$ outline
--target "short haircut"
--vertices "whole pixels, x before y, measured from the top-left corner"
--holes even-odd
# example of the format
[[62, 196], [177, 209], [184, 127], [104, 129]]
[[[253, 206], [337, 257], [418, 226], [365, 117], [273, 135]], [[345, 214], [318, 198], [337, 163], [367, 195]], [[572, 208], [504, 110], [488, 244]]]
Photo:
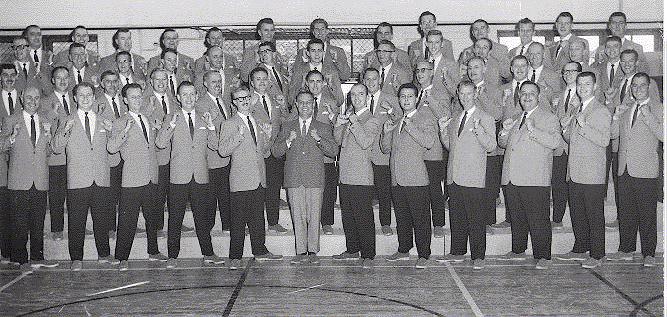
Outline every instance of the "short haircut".
[[246, 84], [243, 84], [238, 87], [234, 89], [230, 92], [230, 96], [234, 99], [234, 95], [242, 91], [246, 91], [246, 92], [250, 93], [250, 89], [249, 88]]
[[618, 11], [617, 12], [613, 12], [610, 16], [608, 21], [611, 22], [611, 19], [614, 17], [622, 17], [625, 23], [626, 21], [627, 23], [627, 18], [625, 14], [625, 13]]
[[596, 82], [596, 77], [595, 73], [589, 71], [585, 71], [577, 75], [576, 81], [578, 82], [581, 78], [588, 77], [592, 78], [594, 85]]
[[463, 87], [469, 87], [475, 90], [476, 86], [472, 81], [468, 80], [464, 80], [460, 82], [459, 83], [457, 86], [457, 94], [461, 89]]
[[633, 49], [624, 49], [620, 54], [620, 56], [623, 56], [625, 54], [630, 54], [634, 56], [636, 61], [638, 60], [639, 56], [638, 52]]
[[329, 25], [328, 23], [325, 19], [321, 18], [316, 18], [310, 23], [310, 27], [309, 28], [312, 33], [313, 28], [314, 30], [315, 24], [324, 24], [327, 29]]
[[74, 42], [70, 44], [68, 49], [68, 53], [71, 53], [72, 50], [76, 48], [81, 48], [85, 50], [85, 46], [84, 45], [79, 43]]
[[27, 38], [28, 32], [29, 29], [32, 28], [37, 28], [41, 30], [41, 28], [37, 25], [33, 25], [35, 24], [31, 25], [30, 25], [25, 28], [22, 32], [22, 36]]
[[569, 12], [565, 11], [560, 13], [559, 13], [556, 19], [556, 22], [559, 18], [564, 17], [569, 18], [571, 22], [574, 22], [573, 15]]
[[82, 29], [87, 30], [87, 28], [86, 27], [82, 25], [77, 25], [79, 26], [74, 27], [70, 33], [69, 35], [70, 39], [74, 40], [73, 39], [75, 34], [75, 32], [77, 29]]
[[221, 32], [222, 34], [222, 30], [217, 27], [212, 27], [206, 31], [204, 44], [207, 49], [210, 48], [211, 44], [210, 44], [205, 40], [208, 39], [209, 39], [210, 35], [215, 32]]
[[208, 46], [207, 47], [207, 51], [206, 49], [205, 55], [208, 55], [212, 50], [217, 48], [218, 49], [222, 50], [222, 48], [220, 46], [216, 45], [210, 45]]
[[112, 44], [115, 49], [117, 49], [119, 48], [117, 43], [116, 42], [121, 32], [122, 33], [128, 33], [131, 31], [127, 28], [119, 28], [117, 30], [112, 37]]
[[321, 44], [324, 48], [324, 42], [322, 40], [315, 38], [308, 40], [308, 42], [306, 48], [308, 50], [310, 49], [311, 45], [316, 44]]
[[117, 73], [111, 70], [105, 70], [100, 76], [100, 80], [105, 80], [103, 79], [107, 76], [117, 76]]
[[[54, 78], [56, 73], [60, 70], [63, 70], [69, 74], [69, 69], [67, 67], [63, 66], [56, 66], [56, 67], [52, 69], [51, 74], [51, 78]], [[12, 67], [13, 69], [13, 66]]]
[[203, 75], [202, 77], [204, 81], [205, 82], [210, 79], [210, 77], [216, 74], [221, 74], [217, 71], [213, 70], [207, 70]]
[[469, 65], [471, 61], [476, 60], [477, 60], [481, 61], [483, 65], [486, 65], [486, 63], [485, 59], [479, 56], [474, 56], [470, 58], [469, 58], [466, 63], [466, 65]]
[[524, 86], [529, 85], [535, 86], [537, 89], [538, 95], [540, 94], [541, 90], [538, 84], [532, 81], [528, 80], [526, 81], [525, 81], [520, 85], [520, 89], [522, 89]]
[[324, 75], [318, 70], [312, 70], [308, 72], [305, 77], [305, 81], [308, 81], [311, 76], [318, 75], [322, 77], [322, 79], [324, 79]]
[[378, 73], [378, 75], [380, 74], [379, 70], [373, 67], [367, 67], [363, 72], [363, 78], [366, 78], [368, 72], [374, 72]]
[[542, 43], [534, 41], [535, 42], [533, 42], [529, 45], [528, 49], [530, 49], [531, 46], [535, 46], [539, 47], [544, 50], [545, 47], [544, 46]]
[[304, 94], [312, 96], [311, 97], [311, 99], [314, 99], [314, 96], [312, 92], [306, 89], [302, 88], [301, 89], [300, 88], [296, 94], [295, 99], [297, 101], [299, 96]]
[[178, 55], [177, 51], [173, 49], [169, 48], [163, 48], [162, 53], [161, 51], [160, 58], [163, 59], [164, 59], [165, 55], [170, 52], [176, 54], [174, 55]]
[[[182, 88], [183, 89], [185, 87], [195, 87], [193, 83], [189, 81], [184, 81], [180, 83], [177, 88], [177, 94], [180, 94]], [[196, 92], [196, 89], [195, 90]]]
[[472, 25], [476, 24], [477, 23], [481, 23], [479, 22], [486, 24], [484, 25], [488, 27], [488, 22], [485, 20], [480, 18], [480, 19], [475, 20], [471, 25], [471, 27], [472, 29]]
[[422, 18], [428, 16], [433, 16], [434, 20], [437, 20], [436, 15], [433, 13], [429, 11], [425, 11], [421, 13], [418, 20], [418, 23], [421, 23]]
[[95, 92], [94, 87], [91, 83], [85, 82], [80, 82], [73, 87], [72, 91], [74, 95], [76, 95], [80, 89], [84, 88], [85, 87], [90, 88], [93, 93]]
[[415, 84], [413, 83], [404, 83], [406, 84], [402, 84], [397, 91], [397, 96], [400, 96], [401, 91], [405, 89], [411, 89], [414, 91], [415, 95], [419, 90]]
[[256, 31], [258, 31], [260, 29], [263, 24], [272, 24], [273, 26], [274, 22], [273, 20], [274, 19], [266, 17], [268, 18], [263, 18], [258, 21], [256, 25]]
[[379, 29], [381, 27], [389, 27], [392, 34], [393, 34], [393, 25], [387, 22], [381, 22], [376, 28], [376, 33], [378, 28]]
[[605, 45], [610, 42], [617, 42], [622, 45], [622, 39], [620, 37], [611, 35], [613, 36], [611, 36], [607, 37], [605, 44]]
[[433, 30], [429, 30], [427, 34], [426, 33], [426, 37], [431, 36], [433, 35], [438, 36], [441, 38], [441, 41], [445, 39], [444, 38], [442, 32], [439, 30], [435, 29]]
[[569, 62], [564, 65], [563, 64], [563, 68], [568, 65], [573, 63], [575, 64], [577, 68], [577, 72], [581, 72], [583, 69], [582, 65], [580, 64], [582, 63], [572, 61], [570, 62]]
[[166, 48], [163, 43], [165, 37], [168, 32], [175, 32], [176, 34], [176, 30], [172, 28], [166, 28], [161, 34], [159, 40], [159, 44], [162, 50], [164, 51]]
[[151, 79], [153, 78], [156, 73], [161, 72], [167, 72], [164, 68], [158, 67], [156, 68], [155, 68], [150, 72], [149, 77]]
[[360, 86], [364, 87], [365, 94], [367, 95], [369, 91], [368, 92], [368, 87], [364, 84], [362, 82], [358, 82], [354, 84], [353, 84], [351, 88], [354, 88], [356, 86]]
[[5, 70], [12, 70], [16, 73], [17, 73], [16, 69], [14, 65], [9, 63], [3, 63], [1, 64], [0, 65], [0, 72], [4, 71]]
[[513, 57], [510, 62], [510, 66], [514, 64], [515, 61], [519, 60], [523, 60], [527, 63], [529, 62], [526, 56], [522, 55], [517, 55]]
[[515, 29], [518, 31], [520, 29], [520, 25], [523, 24], [530, 24], [533, 29], [535, 28], [535, 26], [532, 20], [526, 17], [520, 19], [515, 26]]
[[132, 58], [131, 53], [127, 51], [121, 51], [117, 53], [115, 59], [116, 57], [116, 61], [117, 60], [119, 56], [126, 56], [131, 60]]
[[130, 89], [139, 89], [140, 91], [142, 90], [141, 86], [137, 83], [131, 83], [123, 86], [121, 90], [121, 96], [125, 98], [126, 96], [127, 98], [127, 91]]
[[268, 41], [264, 41], [258, 45], [258, 50], [261, 47], [265, 46], [269, 46], [271, 50], [275, 52], [276, 51], [276, 47], [275, 43]]
[[643, 72], [639, 72], [634, 75], [632, 80], [634, 81], [635, 79], [639, 77], [644, 78], [649, 84], [651, 80], [649, 75], [647, 73]]
[[253, 69], [252, 70], [249, 75], [249, 79], [251, 82], [255, 74], [262, 72], [265, 73], [268, 77], [268, 72], [265, 68], [261, 67], [257, 67]]
[[[382, 40], [378, 42], [378, 46], [382, 44], [386, 45], [390, 45], [393, 50], [396, 50], [396, 48], [393, 42], [392, 42], [388, 40]], [[430, 31], [429, 33], [431, 33]]]
[[476, 43], [479, 41], [484, 41], [488, 42], [490, 51], [492, 48], [493, 50], [493, 43], [490, 39], [486, 38], [479, 38], [481, 39], [477, 39], [473, 42]]

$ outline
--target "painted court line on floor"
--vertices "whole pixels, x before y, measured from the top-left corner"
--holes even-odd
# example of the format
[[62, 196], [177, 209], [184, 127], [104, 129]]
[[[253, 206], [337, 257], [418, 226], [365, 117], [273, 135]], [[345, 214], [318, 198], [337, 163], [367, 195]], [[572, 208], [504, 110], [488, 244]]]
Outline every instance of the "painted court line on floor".
[[326, 284], [319, 284], [317, 285], [316, 285], [309, 287], [297, 290], [287, 293], [288, 294], [292, 294], [308, 290], [313, 289], [324, 285]]
[[24, 273], [19, 276], [15, 278], [6, 284], [1, 287], [0, 288], [0, 293], [1, 293], [8, 288], [17, 282], [25, 277], [31, 273]]
[[469, 292], [457, 274], [454, 269], [449, 263], [445, 263], [445, 265], [460, 291], [461, 291], [464, 297], [475, 315], [476, 316], [484, 316], [480, 309], [477, 305]]
[[135, 287], [149, 283], [151, 281], [142, 281], [144, 282], [140, 282], [127, 285], [114, 288], [86, 295], [87, 296], [89, 297], [103, 294], [111, 292], [129, 288]]

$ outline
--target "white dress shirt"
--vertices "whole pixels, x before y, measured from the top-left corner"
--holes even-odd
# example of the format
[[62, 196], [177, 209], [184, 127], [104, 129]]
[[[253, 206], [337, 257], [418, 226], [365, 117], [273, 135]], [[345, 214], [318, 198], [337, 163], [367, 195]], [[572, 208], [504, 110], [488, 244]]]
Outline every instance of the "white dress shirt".
[[[91, 144], [94, 137], [96, 125], [96, 115], [92, 110], [87, 112], [88, 114], [91, 136], [90, 134], [91, 140]], [[78, 108], [77, 113], [79, 118], [82, 126], [85, 130], [85, 113], [83, 110], [79, 109]]]

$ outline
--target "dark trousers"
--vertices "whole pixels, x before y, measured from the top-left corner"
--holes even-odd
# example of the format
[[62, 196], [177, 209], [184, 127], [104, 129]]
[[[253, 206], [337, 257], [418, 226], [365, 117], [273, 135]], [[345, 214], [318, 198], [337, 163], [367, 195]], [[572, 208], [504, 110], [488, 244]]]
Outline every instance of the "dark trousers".
[[[605, 189], [605, 199], [607, 195], [607, 190], [609, 183], [609, 178], [611, 175], [613, 182], [615, 197], [615, 203], [617, 207], [619, 203], [618, 188], [618, 152], [613, 152], [612, 147], [611, 140], [607, 147], [606, 152], [606, 166]], [[609, 171], [611, 166], [611, 172]], [[617, 217], [618, 220], [618, 214]]]
[[82, 260], [86, 225], [89, 208], [92, 217], [95, 242], [97, 250], [98, 257], [105, 257], [110, 255], [108, 224], [109, 214], [111, 214], [113, 207], [110, 202], [111, 196], [111, 191], [110, 187], [100, 187], [94, 183], [90, 187], [77, 189], [68, 189], [67, 193], [70, 206], [68, 213], [68, 245], [71, 260]]
[[618, 210], [620, 242], [619, 251], [626, 252], [634, 252], [636, 248], [637, 233], [639, 230], [641, 245], [642, 256], [655, 256], [655, 252], [657, 239], [657, 185], [658, 181], [657, 178], [636, 178], [629, 175], [627, 171], [619, 177], [619, 203]]
[[219, 215], [223, 231], [224, 230], [229, 230], [230, 224], [230, 212], [231, 208], [230, 201], [230, 192], [229, 177], [231, 164], [227, 166], [209, 170], [210, 186], [213, 198], [212, 207], [215, 214], [216, 206], [219, 211]]
[[426, 160], [425, 162], [428, 176], [429, 178], [429, 184], [428, 188], [430, 208], [433, 222], [433, 226], [444, 226], [445, 222], [445, 200], [443, 187], [442, 183], [444, 179], [444, 168], [445, 166], [444, 161], [440, 160], [434, 161]]
[[346, 240], [346, 251], [350, 253], [361, 252], [361, 257], [365, 259], [373, 259], [376, 254], [376, 242], [375, 235], [374, 218], [372, 206], [372, 193], [373, 187], [364, 185], [354, 185], [340, 184], [340, 202], [343, 227]]
[[110, 215], [109, 213], [108, 226], [109, 230], [115, 231], [117, 226], [117, 209], [120, 204], [120, 198], [122, 179], [122, 173], [123, 163], [122, 159], [119, 165], [110, 168], [110, 190], [111, 202], [110, 202], [112, 209]]
[[[496, 215], [496, 200], [500, 192], [501, 175], [504, 155], [496, 155], [492, 156], [487, 156], [486, 175], [486, 188], [485, 186], [486, 196], [484, 199], [483, 211], [486, 224], [493, 224], [497, 222]], [[511, 222], [511, 216], [506, 208], [505, 221]]]
[[265, 243], [266, 236], [264, 224], [264, 205], [265, 189], [260, 185], [257, 189], [253, 190], [234, 192], [230, 193], [231, 204], [232, 208], [230, 214], [230, 238], [229, 259], [241, 259], [243, 255], [245, 235], [246, 224], [249, 230], [252, 252], [256, 256], [268, 253]]
[[373, 164], [374, 184], [374, 193], [378, 200], [379, 204], [379, 220], [381, 226], [387, 226], [391, 225], [391, 207], [392, 201], [391, 178], [391, 173], [389, 165], [377, 165]]
[[12, 240], [11, 236], [13, 230], [12, 230], [10, 214], [11, 212], [10, 195], [9, 191], [5, 185], [0, 188], [0, 255], [5, 258], [9, 259], [11, 258]]
[[155, 219], [158, 226], [156, 230], [164, 230], [164, 216], [165, 212], [164, 211], [165, 205], [170, 206], [168, 201], [169, 197], [170, 171], [170, 163], [165, 165], [159, 165], [158, 170], [158, 194], [159, 204], [161, 212], [155, 215]]
[[[443, 164], [442, 168], [443, 178], [443, 191], [444, 195], [443, 195], [445, 203], [447, 201], [448, 201], [449, 197], [448, 188], [446, 180], [447, 180], [448, 159], [449, 155], [449, 151], [448, 150], [443, 148]], [[443, 220], [443, 226], [444, 224], [444, 218]]]
[[570, 181], [569, 185], [570, 211], [573, 232], [575, 237], [573, 252], [578, 253], [584, 253], [590, 250], [590, 256], [596, 259], [602, 259], [605, 255], [605, 235], [604, 202], [604, 193], [606, 190], [605, 184], [580, 184]]
[[557, 223], [561, 223], [565, 213], [568, 202], [568, 194], [567, 169], [568, 155], [564, 153], [560, 156], [554, 156], [553, 158], [551, 187], [551, 191], [553, 203], [553, 221]]
[[265, 201], [267, 224], [270, 226], [278, 224], [279, 219], [280, 197], [280, 190], [282, 186], [284, 177], [284, 157], [277, 158], [270, 156], [264, 160], [266, 169], [266, 181], [267, 187], [265, 191]]
[[333, 225], [334, 221], [334, 209], [338, 194], [338, 181], [339, 177], [338, 166], [334, 163], [325, 163], [325, 186], [323, 194], [321, 214], [321, 225]]
[[48, 201], [51, 226], [51, 232], [62, 232], [64, 229], [64, 208], [66, 199], [67, 179], [67, 170], [66, 165], [58, 165], [56, 166], [49, 166], [49, 180]]
[[419, 258], [429, 259], [431, 252], [431, 225], [429, 207], [429, 186], [416, 186], [412, 187], [394, 186], [392, 189], [393, 193], [397, 228], [398, 239], [399, 243], [398, 252], [407, 253], [413, 248], [413, 234]]
[[212, 198], [210, 194], [210, 184], [199, 184], [195, 182], [193, 178], [188, 184], [170, 184], [170, 188], [168, 228], [168, 254], [169, 258], [178, 258], [180, 250], [181, 234], [181, 230], [186, 207], [187, 203], [190, 202], [193, 214], [195, 229], [199, 243], [202, 255], [206, 256], [210, 256], [214, 254], [210, 232], [215, 222], [215, 209], [212, 208]]
[[467, 253], [467, 245], [469, 239], [472, 260], [481, 259], [485, 259], [486, 241], [486, 232], [485, 228], [487, 219], [483, 211], [486, 196], [488, 192], [486, 188], [481, 188], [465, 187], [453, 183], [449, 185], [450, 203], [450, 212], [451, 244], [450, 253], [454, 255], [463, 255]]
[[160, 214], [164, 215], [164, 209], [159, 196], [158, 188], [157, 184], [150, 183], [139, 187], [126, 187], [121, 189], [121, 199], [119, 209], [117, 235], [115, 253], [115, 258], [119, 260], [127, 260], [131, 250], [136, 231], [139, 212], [141, 210], [146, 223], [147, 245], [147, 254], [155, 254], [159, 253], [157, 241], [157, 236]]
[[511, 183], [503, 187], [507, 197], [506, 206], [513, 216], [511, 224], [512, 244], [512, 252], [517, 253], [521, 253], [526, 252], [529, 232], [533, 251], [533, 257], [536, 259], [551, 259], [551, 250], [552, 234], [549, 213], [549, 186], [516, 186]]
[[23, 264], [28, 262], [27, 240], [30, 239], [30, 260], [35, 261], [44, 260], [43, 249], [43, 236], [47, 199], [47, 191], [37, 190], [34, 185], [28, 190], [11, 190], [11, 211], [10, 215], [12, 230], [12, 242], [11, 261]]

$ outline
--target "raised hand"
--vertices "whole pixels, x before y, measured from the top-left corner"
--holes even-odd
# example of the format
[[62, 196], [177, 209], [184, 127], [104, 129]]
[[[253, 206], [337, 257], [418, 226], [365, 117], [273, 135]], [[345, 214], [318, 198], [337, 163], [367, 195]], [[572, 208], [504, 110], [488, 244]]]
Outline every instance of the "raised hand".
[[337, 52], [335, 50], [331, 50], [330, 53], [332, 57], [332, 60], [335, 64], [337, 61]]
[[509, 131], [515, 126], [516, 122], [516, 121], [511, 118], [507, 118], [509, 119], [504, 120], [502, 124], [503, 128], [503, 130]]
[[204, 120], [207, 126], [207, 128], [211, 129], [215, 127], [213, 123], [213, 119], [211, 113], [207, 111], [203, 115]]
[[123, 129], [123, 133], [126, 134], [132, 127], [135, 123], [133, 118], [129, 116], [126, 122], [125, 128]]
[[179, 114], [178, 112], [174, 113], [174, 114], [169, 122], [169, 124], [172, 129], [175, 128], [177, 119], [178, 119]]
[[105, 130], [110, 132], [112, 129], [113, 124], [111, 120], [107, 119], [104, 119], [102, 122], [103, 126]]
[[448, 126], [452, 120], [452, 118], [449, 118], [445, 116], [438, 120], [438, 125], [440, 129], [441, 130], [445, 130]]
[[297, 138], [297, 134], [296, 131], [292, 130], [289, 135], [286, 141], [288, 142], [286, 143], [291, 143], [293, 141]]
[[534, 129], [534, 124], [532, 119], [531, 118], [527, 118], [525, 123], [527, 128], [529, 132], [532, 132]]
[[66, 133], [69, 133], [73, 127], [74, 123], [74, 121], [75, 120], [71, 119], [67, 121], [64, 128]]
[[349, 116], [341, 113], [341, 114], [338, 115], [336, 121], [336, 125], [339, 126], [345, 124], [349, 122]]
[[314, 128], [310, 130], [310, 135], [315, 141], [319, 142], [321, 139], [321, 138], [318, 133], [316, 129], [315, 130]]
[[262, 132], [267, 135], [270, 136], [273, 128], [271, 124], [267, 123], [260, 123], [259, 126]]
[[357, 123], [359, 119], [357, 115], [354, 113], [349, 116], [349, 120], [352, 124]]
[[390, 132], [396, 128], [397, 124], [396, 124], [391, 120], [386, 120], [383, 125], [383, 129], [385, 133], [389, 133]]

